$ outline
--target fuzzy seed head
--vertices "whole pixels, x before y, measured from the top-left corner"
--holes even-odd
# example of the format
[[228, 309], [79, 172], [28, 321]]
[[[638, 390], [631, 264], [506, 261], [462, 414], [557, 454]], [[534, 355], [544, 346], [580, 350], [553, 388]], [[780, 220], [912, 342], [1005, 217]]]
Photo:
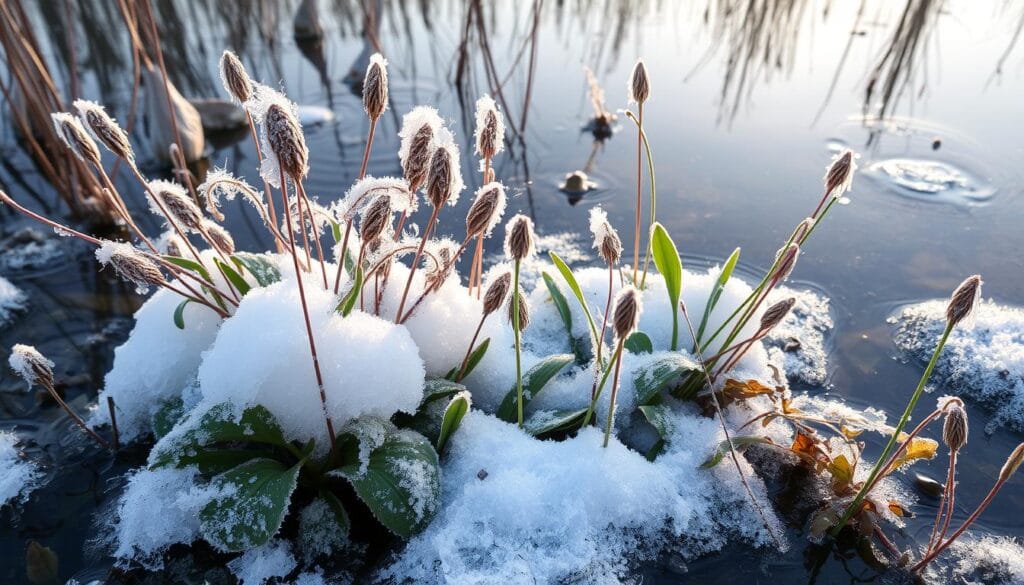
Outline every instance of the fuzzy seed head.
[[945, 413], [942, 437], [944, 442], [951, 451], [958, 451], [966, 444], [969, 430], [967, 413], [960, 404], [955, 402], [950, 404]]
[[964, 280], [952, 294], [946, 310], [946, 317], [949, 324], [955, 326], [966, 319], [971, 316], [980, 299], [981, 293], [982, 281], [980, 275], [973, 275]]
[[51, 117], [57, 135], [72, 152], [82, 161], [95, 165], [99, 165], [101, 160], [99, 149], [94, 141], [87, 133], [77, 118], [68, 113], [52, 113]]
[[199, 231], [203, 217], [200, 209], [184, 190], [175, 184], [169, 184], [165, 182], [158, 183], [155, 181], [150, 184], [153, 192], [160, 201], [166, 211], [176, 223], [191, 231]]
[[791, 297], [771, 305], [763, 314], [760, 323], [760, 330], [765, 332], [769, 331], [778, 325], [789, 313], [797, 300]]
[[73, 102], [80, 118], [93, 137], [101, 143], [116, 156], [133, 165], [135, 161], [134, 153], [126, 133], [106, 111], [101, 105], [95, 102], [81, 99]]
[[841, 197], [844, 193], [849, 192], [852, 188], [852, 181], [854, 173], [856, 170], [856, 161], [857, 155], [851, 150], [847, 149], [834, 156], [827, 170], [824, 180], [826, 194], [835, 197]]
[[239, 103], [245, 103], [252, 96], [253, 90], [253, 84], [244, 66], [234, 52], [225, 49], [222, 55], [219, 65], [221, 81], [226, 91], [230, 95]]
[[601, 207], [593, 207], [590, 212], [589, 226], [594, 238], [593, 245], [604, 262], [609, 265], [617, 264], [621, 256], [622, 244], [619, 236], [608, 220], [606, 212]]
[[384, 194], [379, 196], [370, 204], [363, 216], [360, 230], [360, 234], [364, 242], [372, 242], [378, 239], [388, 224], [391, 216], [391, 196]]
[[795, 229], [792, 235], [792, 241], [798, 244], [802, 243], [802, 240], [807, 236], [814, 224], [815, 220], [809, 217], [803, 220]]
[[503, 118], [497, 108], [495, 101], [486, 94], [476, 101], [475, 126], [475, 151], [482, 159], [490, 159], [503, 150], [505, 129]]
[[403, 170], [403, 176], [410, 185], [410, 190], [415, 191], [425, 183], [429, 168], [430, 160], [432, 154], [437, 145], [437, 141], [443, 122], [436, 109], [428, 106], [418, 106], [403, 116], [403, 123], [399, 135], [401, 142], [399, 153], [399, 157]]
[[374, 53], [370, 58], [370, 62], [364, 78], [362, 97], [364, 109], [370, 119], [377, 120], [387, 108], [388, 98], [388, 89], [387, 62], [380, 53]]
[[229, 232], [222, 226], [210, 220], [203, 219], [202, 224], [202, 230], [209, 239], [211, 244], [227, 256], [235, 253], [235, 244], [233, 239]]
[[17, 344], [12, 347], [9, 363], [10, 367], [22, 378], [27, 382], [30, 387], [37, 384], [46, 388], [53, 388], [53, 369], [54, 363], [43, 356], [35, 347], [21, 344]]
[[650, 83], [648, 73], [642, 60], [638, 60], [633, 69], [628, 88], [628, 102], [642, 104], [648, 100], [650, 92]]
[[515, 324], [513, 311], [516, 304], [518, 300], [519, 314], [518, 312], [519, 328], [520, 332], [525, 331], [529, 325], [530, 321], [529, 307], [526, 298], [525, 292], [520, 287], [517, 294], [513, 295], [510, 299], [508, 305], [508, 315], [509, 323]]
[[511, 272], [505, 271], [493, 279], [488, 286], [483, 299], [483, 314], [487, 316], [499, 309], [504, 302], [511, 285], [512, 276]]
[[800, 253], [800, 245], [793, 241], [787, 248], [779, 250], [776, 255], [776, 260], [777, 264], [776, 275], [780, 281], [786, 281], [792, 273], [794, 269]]
[[613, 312], [613, 323], [614, 329], [617, 339], [624, 340], [637, 328], [640, 314], [642, 309], [640, 296], [637, 290], [631, 284], [622, 289], [616, 296]]
[[513, 260], [523, 260], [533, 255], [534, 251], [534, 242], [535, 238], [533, 224], [532, 220], [523, 214], [516, 214], [506, 225], [506, 236], [504, 244], [504, 250], [507, 257]]
[[164, 252], [168, 255], [180, 257], [184, 257], [184, 251], [186, 248], [182, 239], [177, 234], [170, 232], [165, 235], [164, 247]]
[[431, 157], [426, 186], [427, 198], [435, 208], [440, 208], [448, 201], [452, 194], [452, 175], [458, 171], [453, 168], [453, 162], [450, 150], [439, 146], [434, 152]]
[[999, 476], [1000, 481], [1007, 481], [1017, 470], [1024, 461], [1024, 443], [1020, 443], [1009, 456], [1001, 470]]
[[95, 251], [96, 258], [102, 265], [111, 265], [119, 277], [141, 288], [145, 288], [151, 285], [160, 286], [166, 282], [157, 264], [129, 243], [106, 241]]
[[503, 215], [506, 203], [506, 195], [504, 186], [496, 182], [490, 182], [479, 189], [467, 215], [466, 221], [467, 239], [483, 235], [488, 238]]
[[286, 176], [297, 182], [301, 181], [308, 172], [308, 158], [309, 154], [300, 124], [292, 113], [280, 104], [274, 103], [267, 110], [264, 124], [267, 142]]

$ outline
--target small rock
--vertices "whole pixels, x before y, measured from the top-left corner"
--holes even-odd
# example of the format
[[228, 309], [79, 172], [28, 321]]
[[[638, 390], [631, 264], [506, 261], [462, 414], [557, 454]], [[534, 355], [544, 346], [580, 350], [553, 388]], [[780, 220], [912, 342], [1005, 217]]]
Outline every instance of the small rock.
[[802, 346], [800, 340], [794, 337], [788, 337], [785, 342], [783, 349], [786, 352], [790, 353], [795, 352], [800, 350]]
[[482, 481], [489, 475], [485, 469], [481, 469], [477, 474], [477, 478]]
[[932, 143], [932, 147], [933, 151], [937, 150], [941, 147], [942, 143], [941, 139], [937, 138], [935, 138]]
[[938, 481], [921, 473], [916, 473], [914, 476], [914, 483], [918, 490], [925, 494], [936, 498], [940, 496], [944, 490], [944, 485]]

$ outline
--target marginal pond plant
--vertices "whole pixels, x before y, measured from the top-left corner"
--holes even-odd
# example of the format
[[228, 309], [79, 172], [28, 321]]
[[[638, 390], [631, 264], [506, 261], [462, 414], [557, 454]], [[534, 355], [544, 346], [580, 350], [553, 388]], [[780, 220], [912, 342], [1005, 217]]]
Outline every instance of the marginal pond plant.
[[[220, 62], [224, 89], [244, 108], [260, 163], [261, 189], [219, 168], [194, 187], [144, 177], [121, 126], [96, 103], [76, 101], [76, 113], [54, 113], [54, 127], [66, 146], [106, 187], [101, 193], [130, 236], [126, 242], [100, 239], [30, 210], [0, 191], [0, 200], [26, 215], [94, 247], [97, 260], [140, 291], [158, 288], [137, 313], [135, 329], [116, 355], [99, 403], [87, 421], [62, 402], [53, 385], [53, 364], [29, 346], [15, 346], [10, 363], [27, 382], [44, 387], [95, 442], [111, 450], [151, 440], [145, 468], [133, 474], [117, 509], [115, 556], [156, 568], [171, 544], [204, 541], [221, 553], [233, 555], [272, 548], [279, 539], [326, 535], [331, 547], [357, 533], [385, 529], [416, 551], [457, 525], [472, 494], [530, 479], [501, 477], [503, 463], [526, 463], [543, 509], [545, 488], [566, 496], [556, 478], [595, 470], [614, 476], [622, 466], [661, 487], [664, 511], [616, 501], [634, 516], [592, 523], [602, 530], [669, 525], [685, 536], [686, 510], [728, 504], [739, 524], [704, 525], [708, 547], [722, 544], [708, 535], [726, 527], [755, 542], [787, 546], [762, 481], [743, 451], [786, 454], [827, 489], [809, 523], [813, 537], [842, 536], [847, 525], [869, 544], [875, 539], [891, 553], [893, 564], [911, 565], [884, 532], [882, 520], [897, 521], [909, 506], [892, 496], [887, 478], [916, 460], [934, 457], [939, 444], [921, 436], [929, 423], [943, 419], [950, 468], [931, 538], [911, 570], [919, 571], [963, 534], [1020, 465], [1024, 448], [1014, 451], [988, 497], [964, 523], [952, 530], [957, 453], [967, 440], [967, 418], [958, 398], [946, 399], [910, 433], [903, 433], [950, 331], [968, 316], [980, 291], [980, 277], [969, 278], [952, 296], [947, 330], [895, 428], [847, 409], [802, 407], [761, 343], [792, 314], [797, 301], [785, 286], [809, 237], [851, 188], [857, 156], [847, 149], [830, 162], [813, 212], [794, 227], [757, 283], [751, 286], [734, 276], [741, 250], [707, 273], [686, 271], [670, 231], [657, 220], [653, 158], [642, 121], [651, 83], [642, 61], [633, 69], [628, 94], [636, 105], [638, 167], [632, 264], [623, 258], [623, 242], [602, 208], [592, 209], [589, 224], [601, 266], [575, 269], [554, 252], [539, 261], [534, 223], [522, 213], [505, 222], [504, 260], [484, 271], [483, 243], [501, 222], [510, 192], [495, 176], [492, 162], [504, 150], [503, 114], [487, 95], [478, 100], [473, 141], [482, 176], [458, 239], [437, 236], [440, 219], [464, 191], [460, 148], [438, 112], [425, 105], [403, 115], [396, 178], [366, 175], [378, 122], [388, 106], [387, 61], [374, 54], [363, 82], [363, 105], [370, 125], [357, 181], [328, 206], [306, 191], [310, 152], [292, 101], [266, 85], [251, 80], [237, 57], [227, 51]], [[165, 232], [146, 234], [104, 169], [99, 143], [134, 175]], [[223, 223], [222, 202], [240, 197], [252, 206], [264, 225], [272, 252], [240, 251]], [[506, 512], [505, 525], [554, 513], [517, 510], [493, 500], [486, 511], [475, 507], [470, 532], [487, 523], [479, 516]], [[870, 430], [890, 437], [870, 471], [856, 436]], [[154, 537], [144, 518], [153, 501], [173, 501], [174, 511]], [[650, 180], [649, 221], [643, 226], [642, 173], [645, 156]], [[434, 571], [446, 562], [401, 557], [396, 565]], [[581, 484], [583, 506], [617, 486]], [[716, 489], [686, 490], [728, 477], [730, 500]], [[487, 433], [507, 438], [495, 451], [487, 446]], [[536, 526], [509, 534], [522, 541], [532, 539]], [[428, 205], [429, 219], [416, 227], [420, 203]], [[432, 552], [459, 556], [471, 546]], [[631, 494], [633, 477], [615, 477]], [[521, 462], [533, 450], [549, 455]], [[465, 284], [458, 268], [469, 263]], [[716, 468], [728, 457], [730, 471]]]

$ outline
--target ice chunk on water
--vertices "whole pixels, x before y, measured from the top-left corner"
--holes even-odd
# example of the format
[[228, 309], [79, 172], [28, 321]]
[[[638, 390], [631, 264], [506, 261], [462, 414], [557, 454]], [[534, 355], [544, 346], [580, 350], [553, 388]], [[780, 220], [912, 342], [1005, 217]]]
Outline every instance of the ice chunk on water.
[[27, 308], [27, 299], [26, 295], [6, 278], [0, 276], [0, 328], [6, 328], [14, 319], [17, 314], [23, 311]]
[[41, 475], [36, 464], [30, 460], [22, 458], [16, 446], [18, 439], [14, 433], [0, 431], [0, 508], [17, 500], [25, 501]]
[[826, 337], [833, 327], [833, 322], [829, 307], [829, 299], [812, 291], [780, 287], [768, 297], [768, 305], [788, 297], [796, 297], [796, 302], [788, 316], [768, 334], [764, 342], [769, 348], [769, 356], [772, 362], [780, 365], [791, 381], [799, 381], [813, 385], [823, 385], [828, 377]]
[[[933, 379], [963, 395], [987, 404], [995, 409], [995, 414], [986, 427], [988, 433], [1003, 425], [1024, 431], [1024, 310], [997, 304], [990, 300], [981, 302], [973, 314], [974, 324], [962, 325], [954, 329], [937, 364]], [[913, 358], [923, 364], [928, 361], [945, 326], [945, 301], [935, 300], [906, 307], [889, 320], [897, 326], [894, 336], [896, 345]]]

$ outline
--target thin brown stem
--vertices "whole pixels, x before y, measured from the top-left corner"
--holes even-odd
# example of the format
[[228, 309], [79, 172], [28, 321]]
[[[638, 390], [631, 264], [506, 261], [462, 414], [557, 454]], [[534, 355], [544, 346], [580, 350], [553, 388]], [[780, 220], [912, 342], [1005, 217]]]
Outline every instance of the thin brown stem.
[[369, 157], [374, 139], [375, 130], [378, 119], [376, 118], [370, 118], [370, 123], [367, 140], [365, 147], [358, 179], [360, 180], [365, 177]]
[[117, 423], [115, 403], [113, 396], [107, 396], [107, 404], [111, 423], [113, 442], [113, 447], [115, 451], [120, 450], [119, 428]]
[[81, 417], [76, 413], [71, 408], [59, 395], [56, 391], [52, 383], [47, 382], [42, 384], [51, 396], [59, 405], [74, 421], [78, 426], [98, 443], [102, 447], [106, 449], [111, 449], [110, 443], [104, 439], [89, 427]]
[[[278, 222], [271, 188], [269, 182], [263, 179], [265, 196], [266, 196], [266, 207], [269, 217], [269, 221], [275, 233], [277, 230]], [[257, 156], [257, 160], [262, 160], [262, 150], [257, 133], [256, 127], [249, 110], [245, 109], [247, 120]], [[275, 245], [276, 249], [280, 254], [285, 251], [282, 243], [279, 239], [275, 237]]]
[[951, 544], [976, 520], [987, 507], [1001, 488], [1006, 483], [1006, 479], [999, 478], [984, 499], [974, 511], [954, 533], [946, 540], [937, 546], [910, 569], [913, 572], [917, 572], [924, 568], [926, 565]]
[[476, 344], [476, 342], [488, 315], [484, 314], [481, 318], [472, 338], [455, 380], [457, 382], [461, 382], [466, 373], [467, 366], [472, 353]]
[[424, 230], [424, 232], [410, 268], [407, 280], [395, 318], [396, 323], [401, 323], [404, 308], [409, 292], [413, 282], [414, 275], [423, 252], [426, 243], [431, 234], [439, 212], [439, 207], [434, 207], [429, 220]]
[[[302, 205], [304, 205], [310, 224], [319, 262], [321, 269], [324, 289], [328, 289], [328, 280], [322, 247], [316, 227], [316, 223], [312, 211], [310, 201], [301, 182], [296, 182], [297, 191], [299, 196], [300, 208], [300, 218], [301, 214]], [[306, 233], [304, 227], [302, 232]]]
[[636, 284], [639, 264], [639, 254], [641, 233], [642, 189], [642, 137], [641, 133], [643, 126], [643, 101], [638, 102], [638, 121], [639, 129], [637, 139], [637, 177], [635, 210], [634, 241], [633, 276], [632, 282]]

